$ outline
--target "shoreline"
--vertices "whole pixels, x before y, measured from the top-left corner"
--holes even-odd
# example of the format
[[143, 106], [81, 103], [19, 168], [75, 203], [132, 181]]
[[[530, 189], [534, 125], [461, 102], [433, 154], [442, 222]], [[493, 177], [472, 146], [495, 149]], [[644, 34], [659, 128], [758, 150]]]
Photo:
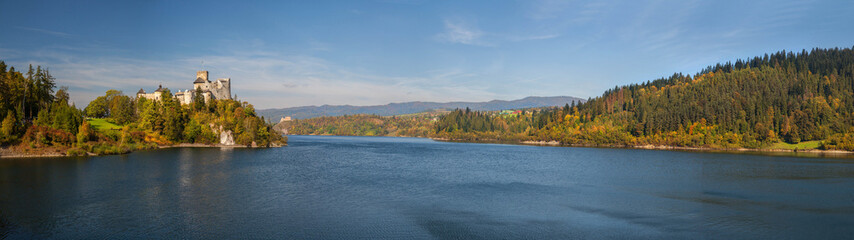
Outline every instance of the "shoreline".
[[20, 149], [16, 149], [15, 150], [16, 146], [4, 146], [0, 148], [0, 159], [25, 158], [37, 158], [60, 157], [68, 157], [64, 151], [58, 151], [55, 148], [43, 149], [43, 152], [39, 153], [29, 153], [20, 151]]
[[686, 147], [676, 146], [654, 145], [636, 145], [628, 147], [638, 149], [663, 150], [675, 150], [698, 151], [717, 151], [740, 152], [771, 152], [794, 153], [810, 153], [833, 154], [843, 155], [846, 154], [854, 154], [854, 151], [836, 150], [810, 149], [770, 149], [772, 148], [765, 149], [761, 148], [757, 149], [747, 148], [721, 148], [699, 147]]
[[0, 155], [0, 159], [13, 159], [32, 158], [44, 158], [65, 157], [73, 157], [67, 155], [58, 153], [44, 154], [28, 154], [12, 153], [14, 154], [6, 155], [7, 154]]
[[399, 137], [422, 138], [445, 142], [491, 144], [502, 144], [559, 147], [577, 147], [600, 148], [634, 149], [657, 150], [683, 151], [704, 152], [748, 153], [802, 153], [822, 155], [842, 156], [849, 155], [854, 157], [854, 151], [836, 150], [808, 149], [782, 149], [760, 148], [756, 149], [748, 148], [723, 148], [701, 147], [672, 146], [664, 145], [654, 145], [650, 144], [644, 145], [618, 145], [596, 144], [566, 144], [556, 141], [541, 141], [526, 140], [522, 141], [516, 140], [506, 140], [484, 139], [473, 140], [455, 139], [436, 137], [389, 136], [369, 136], [347, 135], [310, 134], [300, 136], [334, 136], [351, 137], [355, 136], [360, 137]]
[[854, 156], [854, 151], [836, 150], [808, 149], [766, 149], [760, 148], [756, 149], [748, 148], [722, 148], [700, 147], [671, 146], [665, 145], [608, 145], [586, 144], [566, 144], [556, 141], [535, 141], [529, 140], [521, 141], [499, 140], [468, 140], [440, 138], [428, 138], [435, 141], [452, 142], [479, 143], [492, 144], [510, 144], [536, 146], [569, 147], [611, 148], [636, 149], [656, 150], [677, 151], [710, 152], [743, 153], [803, 153], [821, 155], [844, 156]]
[[[83, 157], [105, 156], [114, 155], [123, 155], [121, 154], [112, 154], [100, 155], [87, 152], [86, 155], [80, 156], [70, 156], [63, 152], [35, 153], [20, 152], [12, 149], [15, 146], [8, 146], [0, 148], [0, 159], [18, 159], [41, 158], [55, 158], [60, 157], [64, 158]], [[276, 148], [286, 146], [288, 145], [274, 145], [267, 147], [255, 147], [243, 145], [234, 145], [212, 144], [190, 143], [179, 143], [181, 144], [167, 145], [160, 145], [153, 149], [183, 148], [226, 148], [230, 149], [239, 148]], [[123, 153], [124, 154], [128, 154], [133, 152]]]
[[243, 145], [234, 145], [212, 144], [190, 143], [181, 143], [179, 144], [158, 146], [157, 149], [176, 148], [250, 148], [249, 146]]
[[[586, 144], [566, 144], [556, 141], [537, 141], [527, 140], [523, 141], [513, 140], [492, 140], [486, 139], [480, 140], [471, 140], [440, 138], [425, 137], [413, 137], [430, 139], [435, 141], [489, 144], [505, 144], [539, 146], [564, 147], [618, 148], [675, 151], [710, 152], [743, 153], [803, 153], [820, 155], [843, 156], [854, 156], [854, 151], [836, 150], [808, 149], [772, 149], [732, 148], [691, 147], [679, 146], [657, 145], [608, 145]], [[34, 154], [23, 153], [10, 149], [11, 146], [0, 148], [0, 159], [27, 158], [79, 157], [106, 156], [89, 153], [84, 156], [69, 156], [65, 153], [59, 152], [42, 153]], [[231, 149], [238, 148], [273, 148], [287, 146], [287, 144], [283, 145], [275, 145], [267, 147], [263, 147], [240, 145], [207, 144], [195, 143], [180, 143], [172, 145], [161, 145], [154, 149], [181, 148], [227, 148]], [[308, 136], [339, 136], [337, 135], [305, 135]], [[389, 137], [387, 136], [377, 136], [380, 137]], [[405, 137], [403, 136], [393, 136], [396, 137]]]

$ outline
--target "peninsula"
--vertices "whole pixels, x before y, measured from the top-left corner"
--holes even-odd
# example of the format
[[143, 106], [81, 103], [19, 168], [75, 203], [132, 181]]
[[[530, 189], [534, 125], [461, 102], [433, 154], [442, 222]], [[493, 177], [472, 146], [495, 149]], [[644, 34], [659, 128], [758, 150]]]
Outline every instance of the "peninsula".
[[209, 147], [274, 147], [287, 145], [287, 138], [270, 130], [272, 126], [256, 113], [252, 104], [234, 99], [231, 95], [231, 78], [209, 81], [207, 71], [198, 71], [191, 90], [179, 91], [173, 95], [170, 89], [161, 86], [149, 94], [142, 89], [134, 96], [128, 96], [117, 90], [110, 90], [93, 100], [82, 110], [69, 103], [70, 96], [67, 87], [56, 88], [55, 79], [46, 68], [29, 66], [27, 73], [20, 72], [0, 61], [0, 112], [4, 116], [0, 125], [0, 157], [65, 156], [120, 154], [136, 150], [178, 146]]

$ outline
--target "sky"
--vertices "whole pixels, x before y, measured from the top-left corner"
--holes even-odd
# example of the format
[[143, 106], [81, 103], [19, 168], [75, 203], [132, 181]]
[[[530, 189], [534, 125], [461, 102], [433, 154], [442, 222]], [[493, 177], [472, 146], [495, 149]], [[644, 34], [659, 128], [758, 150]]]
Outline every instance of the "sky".
[[532, 96], [555, 96], [596, 97], [614, 86], [643, 82], [680, 72], [692, 75], [708, 65], [786, 50], [793, 51], [816, 48], [854, 47], [854, 1], [687, 1], [564, 1], [542, 0], [508, 1], [432, 1], [410, 0], [358, 1], [78, 1], [0, 0], [0, 59], [24, 72], [28, 64], [47, 66], [59, 86], [68, 86], [73, 101], [79, 108], [111, 88], [133, 95], [141, 88], [151, 92], [160, 84], [174, 91], [191, 89], [197, 70], [209, 70], [211, 78], [232, 78], [232, 93], [260, 109], [315, 105], [374, 105], [411, 101], [468, 101], [509, 100]]

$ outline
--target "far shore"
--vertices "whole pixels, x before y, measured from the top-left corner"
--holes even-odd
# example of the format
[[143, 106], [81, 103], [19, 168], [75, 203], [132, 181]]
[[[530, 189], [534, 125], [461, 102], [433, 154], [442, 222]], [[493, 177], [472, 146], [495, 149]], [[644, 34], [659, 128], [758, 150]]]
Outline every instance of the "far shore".
[[854, 153], [853, 151], [837, 150], [807, 149], [769, 149], [733, 148], [720, 148], [698, 147], [665, 146], [661, 145], [640, 145], [636, 146], [631, 146], [629, 147], [643, 149], [668, 150], [678, 150], [701, 151], [727, 151], [750, 152], [780, 152], [803, 153], [837, 154], [850, 154]]
[[[476, 140], [452, 139], [435, 137], [412, 137], [413, 138], [425, 138], [437, 141], [450, 142], [473, 143], [496, 144], [512, 144], [521, 145], [544, 146], [567, 147], [581, 147], [604, 148], [626, 148], [637, 149], [660, 150], [692, 151], [701, 152], [728, 152], [732, 153], [743, 152], [778, 153], [810, 153], [822, 155], [835, 155], [837, 156], [850, 155], [854, 156], [854, 151], [836, 150], [808, 149], [782, 149], [762, 148], [758, 149], [746, 148], [722, 148], [700, 147], [671, 146], [663, 145], [608, 145], [586, 144], [567, 144], [556, 141], [536, 141], [528, 140], [524, 141], [512, 140], [480, 139]], [[355, 135], [342, 135], [320, 134], [309, 134], [303, 136], [357, 136]], [[366, 137], [410, 137], [412, 136], [363, 136]]]
[[483, 143], [518, 144], [522, 145], [545, 146], [568, 147], [587, 147], [610, 148], [627, 148], [638, 149], [661, 150], [691, 151], [704, 152], [746, 152], [775, 153], [809, 153], [821, 155], [834, 155], [839, 156], [850, 155], [854, 155], [854, 151], [836, 150], [808, 149], [781, 149], [761, 148], [757, 149], [747, 148], [722, 148], [700, 147], [671, 146], [663, 145], [607, 145], [585, 144], [567, 144], [556, 141], [536, 141], [492, 140], [488, 139], [480, 140], [468, 140], [440, 138], [429, 138], [436, 141], [455, 142]]

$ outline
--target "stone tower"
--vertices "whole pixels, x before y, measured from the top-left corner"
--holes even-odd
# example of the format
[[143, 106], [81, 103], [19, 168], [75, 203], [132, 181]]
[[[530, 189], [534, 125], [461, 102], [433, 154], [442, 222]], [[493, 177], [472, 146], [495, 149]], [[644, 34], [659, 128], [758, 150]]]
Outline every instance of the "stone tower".
[[207, 91], [209, 90], [208, 71], [198, 71], [197, 73], [197, 77], [194, 82], [193, 85], [194, 85], [193, 89], [200, 89], [203, 91]]
[[209, 73], [210, 72], [202, 70], [204, 71], [197, 71], [197, 78], [200, 78], [207, 82], [208, 81], [209, 81], [208, 75], [209, 77]]

